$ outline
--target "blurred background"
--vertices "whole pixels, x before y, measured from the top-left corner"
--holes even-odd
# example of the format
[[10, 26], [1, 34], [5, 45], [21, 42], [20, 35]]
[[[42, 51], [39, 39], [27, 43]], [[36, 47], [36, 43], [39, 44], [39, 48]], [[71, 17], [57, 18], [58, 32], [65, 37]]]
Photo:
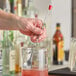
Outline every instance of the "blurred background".
[[[64, 52], [67, 51], [67, 55], [65, 56], [69, 57], [67, 56], [70, 49], [70, 41], [72, 36], [75, 37], [76, 37], [76, 32], [75, 30], [76, 26], [75, 27], [76, 22], [75, 19], [76, 15], [75, 17], [76, 10], [73, 11], [73, 15], [72, 16], [72, 11], [75, 7], [76, 8], [75, 4], [76, 2], [76, 0], [74, 0], [73, 1], [75, 1], [74, 4], [73, 8], [72, 6], [72, 0], [6, 0], [0, 0], [0, 8], [1, 6], [3, 10], [7, 12], [10, 12], [19, 16], [33, 18], [37, 17], [36, 16], [44, 22], [42, 23], [45, 23], [46, 24], [47, 34], [49, 38], [49, 42], [52, 44], [49, 44], [49, 49], [50, 47], [49, 53], [49, 64], [51, 67], [51, 62], [50, 61], [51, 61], [52, 51], [53, 45], [52, 47], [53, 37], [54, 36], [56, 29], [56, 24], [59, 23], [60, 23], [61, 27], [61, 32], [63, 36], [64, 40]], [[8, 33], [9, 39], [12, 41], [10, 42], [16, 44], [15, 47], [16, 52], [14, 53], [18, 54], [14, 57], [16, 57], [15, 70], [16, 72], [20, 72], [21, 67], [20, 62], [20, 57], [19, 59], [20, 55], [19, 50], [20, 49], [18, 45], [20, 45], [21, 48], [21, 42], [26, 42], [27, 44], [30, 43], [30, 42], [27, 36], [26, 36], [22, 34], [18, 31], [9, 31]], [[1, 50], [1, 54], [3, 49], [4, 50], [3, 48], [2, 50], [2, 42], [5, 40], [6, 36], [5, 34], [8, 34], [3, 32], [5, 31], [0, 30], [0, 38]], [[3, 57], [5, 63], [5, 54], [7, 53], [3, 52]], [[49, 5], [52, 5], [52, 9], [50, 11], [49, 9]], [[54, 70], [54, 68], [59, 68], [59, 66], [57, 67], [52, 67]], [[2, 57], [1, 58], [1, 67], [2, 65]], [[4, 63], [3, 66], [5, 65]], [[65, 66], [64, 64], [63, 67]], [[1, 69], [2, 71], [2, 66]], [[2, 54], [0, 55], [2, 56]], [[66, 66], [68, 66], [67, 64]], [[67, 63], [68, 65], [68, 62]]]

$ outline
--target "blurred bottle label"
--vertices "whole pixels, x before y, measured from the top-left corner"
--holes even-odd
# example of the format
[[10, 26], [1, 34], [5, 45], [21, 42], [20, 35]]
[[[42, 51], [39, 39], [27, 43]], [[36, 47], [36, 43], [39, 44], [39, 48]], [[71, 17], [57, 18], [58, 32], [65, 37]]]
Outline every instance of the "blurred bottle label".
[[9, 61], [10, 65], [9, 64], [10, 68], [10, 71], [14, 71], [15, 69], [15, 50], [11, 50], [9, 56], [10, 54], [9, 59], [10, 57]]
[[63, 51], [64, 44], [63, 40], [59, 42], [58, 45], [58, 61], [62, 61], [64, 57], [64, 49]]

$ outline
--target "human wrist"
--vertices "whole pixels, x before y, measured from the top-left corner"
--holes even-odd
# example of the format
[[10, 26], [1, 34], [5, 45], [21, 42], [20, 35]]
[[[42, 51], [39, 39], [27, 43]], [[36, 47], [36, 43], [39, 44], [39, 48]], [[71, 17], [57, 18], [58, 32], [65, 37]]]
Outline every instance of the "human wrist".
[[21, 17], [19, 17], [17, 21], [17, 23], [19, 30], [25, 30], [27, 25], [27, 18]]
[[20, 17], [16, 15], [15, 17], [15, 21], [18, 31], [19, 29], [19, 27]]
[[19, 23], [20, 17], [16, 15], [14, 15], [12, 16], [12, 20], [14, 24], [14, 25], [18, 31], [19, 29]]

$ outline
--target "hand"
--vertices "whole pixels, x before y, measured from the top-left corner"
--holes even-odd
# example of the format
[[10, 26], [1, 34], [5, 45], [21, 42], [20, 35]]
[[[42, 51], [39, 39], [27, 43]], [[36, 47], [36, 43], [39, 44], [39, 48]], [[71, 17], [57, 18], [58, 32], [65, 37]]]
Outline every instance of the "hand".
[[20, 18], [19, 22], [20, 20], [19, 24], [19, 28], [20, 32], [24, 34], [29, 36], [30, 37], [32, 42], [39, 42], [43, 40], [44, 40], [44, 39], [46, 36], [46, 29], [44, 27], [42, 30], [42, 26], [43, 24], [41, 20], [29, 18], [22, 18], [24, 17]]
[[44, 32], [43, 33], [39, 35], [33, 34], [31, 36], [31, 41], [34, 42], [39, 42], [43, 41], [46, 37], [46, 30], [44, 26], [43, 30]]

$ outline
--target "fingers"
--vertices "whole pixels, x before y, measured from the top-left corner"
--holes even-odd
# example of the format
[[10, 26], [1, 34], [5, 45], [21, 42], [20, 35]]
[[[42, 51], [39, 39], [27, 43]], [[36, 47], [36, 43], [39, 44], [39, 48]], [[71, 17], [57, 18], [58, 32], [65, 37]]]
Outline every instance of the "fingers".
[[[23, 30], [24, 32], [21, 31], [23, 34], [26, 34], [26, 30], [28, 30], [28, 32], [31, 31], [31, 33], [33, 33], [39, 35], [43, 33], [42, 26], [43, 25], [41, 20], [38, 20], [38, 19], [27, 18], [26, 20], [25, 18], [20, 18], [20, 21], [18, 26], [19, 26], [19, 30]], [[24, 33], [25, 32], [25, 33]]]
[[32, 27], [30, 30], [35, 34], [39, 35], [43, 33], [43, 30], [40, 28], [33, 26]]
[[33, 25], [32, 23], [28, 22], [28, 26], [27, 24], [26, 29], [27, 29], [33, 33], [39, 35], [43, 33], [43, 30], [40, 28]]
[[[41, 20], [36, 19], [37, 20], [33, 19], [35, 20], [32, 20], [32, 22], [29, 22], [30, 27], [29, 28], [33, 33], [38, 34], [42, 34], [43, 33], [42, 26], [43, 24]], [[34, 24], [31, 24], [32, 23]]]
[[46, 29], [44, 29], [44, 33], [38, 38], [38, 42], [39, 42], [43, 41], [46, 37]]
[[31, 39], [32, 42], [37, 43], [37, 36], [32, 36]]
[[40, 36], [37, 42], [39, 42], [39, 43], [45, 39], [46, 37], [46, 35], [41, 35], [43, 36]]
[[[27, 35], [31, 37], [31, 41], [34, 42], [42, 42], [40, 41], [44, 40], [45, 36], [46, 38], [46, 33], [44, 29], [42, 28], [43, 24], [41, 20], [28, 18], [28, 19], [23, 18], [19, 19], [22, 21], [20, 27], [21, 29], [20, 30], [21, 33]], [[32, 33], [32, 37], [31, 35]], [[21, 28], [21, 27], [22, 27], [23, 28]]]
[[31, 37], [31, 41], [35, 43], [38, 43], [42, 41], [46, 38], [46, 35], [40, 35], [42, 36], [37, 37], [39, 36], [35, 36]]
[[34, 42], [34, 43], [43, 41], [46, 37], [46, 29], [44, 29], [44, 33], [41, 35], [40, 36], [38, 35], [33, 34], [31, 37], [31, 41]]
[[43, 24], [42, 20], [38, 19], [31, 18], [27, 18], [27, 20], [32, 22], [34, 26], [35, 24], [37, 28], [38, 26], [40, 29], [43, 25]]
[[36, 27], [42, 28], [43, 24], [42, 21], [37, 19], [35, 22]]
[[44, 33], [40, 35], [35, 34], [28, 31], [26, 31], [20, 30], [21, 33], [26, 35], [30, 36], [32, 42], [36, 43], [39, 42], [43, 41], [46, 37], [46, 29], [44, 27], [43, 31]]

